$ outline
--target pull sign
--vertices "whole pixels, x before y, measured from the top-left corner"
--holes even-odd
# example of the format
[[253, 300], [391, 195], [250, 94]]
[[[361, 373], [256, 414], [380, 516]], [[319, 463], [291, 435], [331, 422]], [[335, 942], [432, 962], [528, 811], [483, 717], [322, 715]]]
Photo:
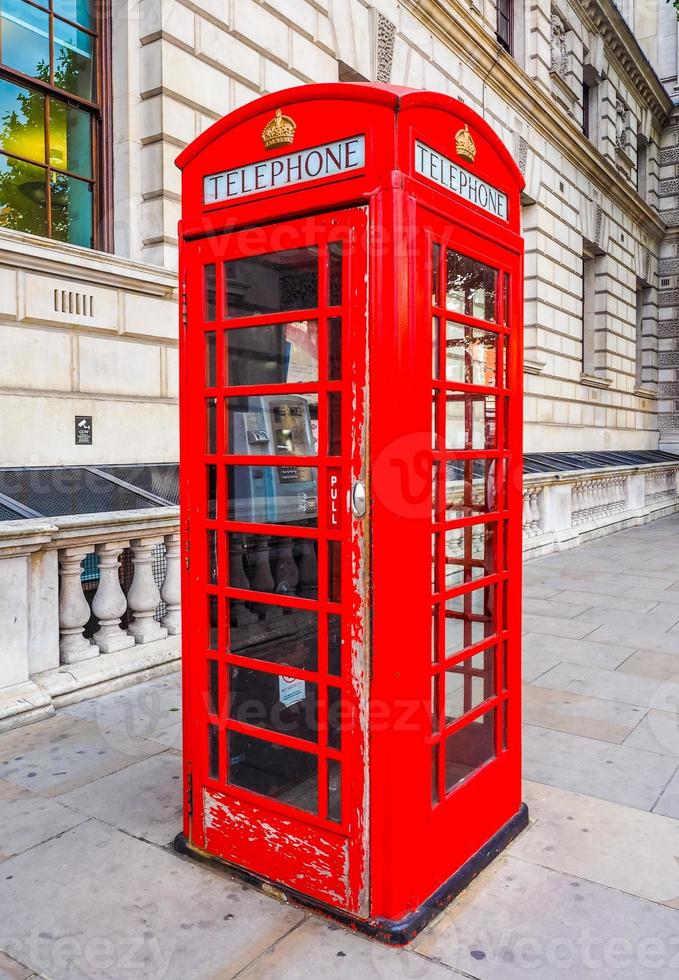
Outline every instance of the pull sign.
[[336, 530], [341, 528], [341, 482], [340, 471], [336, 469], [331, 469], [328, 471], [327, 484], [328, 491], [327, 496], [327, 522], [329, 530]]

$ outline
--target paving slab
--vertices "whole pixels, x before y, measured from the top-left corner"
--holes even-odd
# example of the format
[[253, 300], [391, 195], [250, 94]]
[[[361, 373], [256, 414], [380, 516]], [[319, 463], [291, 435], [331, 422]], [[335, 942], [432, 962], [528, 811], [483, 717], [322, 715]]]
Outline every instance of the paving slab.
[[34, 971], [27, 967], [0, 951], [0, 980], [31, 980], [35, 975]]
[[537, 651], [531, 651], [523, 649], [522, 654], [522, 673], [523, 683], [527, 684], [537, 679], [554, 667], [558, 665], [559, 661], [555, 658], [551, 657], [541, 650]]
[[532, 584], [529, 580], [528, 582], [524, 582], [523, 589], [523, 594], [524, 598], [548, 599], [557, 597], [561, 590], [557, 584], [546, 584], [539, 582]]
[[525, 725], [523, 739], [523, 755], [524, 775], [528, 779], [645, 810], [652, 808], [677, 768], [677, 758], [644, 751], [627, 745], [619, 745], [571, 734]]
[[0, 901], [0, 949], [54, 980], [188, 980], [232, 977], [304, 919], [301, 912], [236, 881], [222, 871], [214, 871], [92, 820], [3, 863], [3, 886]]
[[507, 853], [526, 861], [613, 888], [641, 898], [675, 907], [679, 894], [679, 821], [658, 814], [657, 810], [651, 813], [573, 792], [524, 780], [523, 797], [528, 806], [531, 822], [528, 831], [511, 844]]
[[662, 686], [670, 687], [679, 699], [679, 683], [675, 684], [616, 670], [605, 670], [576, 663], [562, 662], [542, 674], [539, 679], [540, 686], [589, 695], [600, 698], [645, 707], [652, 707]]
[[656, 651], [639, 649], [615, 670], [619, 673], [630, 673], [638, 676], [655, 679], [659, 681], [665, 681], [676, 677], [679, 682], [679, 658], [676, 654], [662, 653]]
[[643, 622], [639, 622], [635, 625], [623, 625], [607, 624], [599, 627], [588, 636], [590, 641], [622, 648], [643, 649], [653, 650], [657, 652], [675, 653], [679, 661], [679, 635], [673, 633], [651, 628]]
[[635, 612], [644, 613], [648, 612], [658, 604], [658, 599], [640, 599], [627, 596], [623, 598], [618, 595], [599, 594], [590, 592], [568, 589], [559, 593], [558, 601], [565, 604], [585, 605], [587, 609], [581, 614], [585, 619], [590, 609], [603, 609], [620, 610], [626, 612]]
[[629, 745], [646, 751], [673, 756], [679, 760], [679, 714], [655, 709], [651, 709], [625, 740], [625, 745]]
[[522, 629], [524, 633], [542, 634], [568, 638], [580, 639], [585, 637], [600, 625], [596, 620], [587, 622], [579, 617], [574, 619], [530, 614], [523, 614]]
[[640, 630], [646, 630], [652, 633], [666, 632], [679, 622], [679, 606], [668, 603], [659, 603], [645, 614], [635, 610], [624, 610], [601, 606], [592, 607], [575, 620], [574, 623], [581, 621], [588, 623], [595, 623], [599, 626], [611, 626], [636, 632]]
[[58, 798], [61, 803], [84, 815], [95, 817], [134, 836], [162, 845], [170, 843], [181, 828], [182, 785], [181, 780], [181, 756], [171, 749], [160, 754], [152, 756], [74, 790]]
[[126, 754], [143, 756], [147, 754], [146, 742], [150, 740], [171, 748], [181, 749], [181, 677], [179, 673], [159, 678], [64, 708], [65, 713], [96, 723], [104, 735]]
[[648, 710], [640, 707], [542, 687], [538, 683], [524, 686], [523, 697], [523, 718], [527, 724], [621, 744], [637, 727]]
[[[668, 816], [679, 822], [679, 770], [670, 780], [653, 808], [653, 813]], [[679, 857], [675, 856], [675, 861], [679, 861]], [[679, 903], [675, 904], [679, 907]]]
[[308, 980], [318, 978], [337, 978], [343, 980], [435, 980], [454, 980], [459, 977], [467, 976], [406, 949], [395, 949], [367, 939], [340, 927], [310, 919], [291, 932], [271, 949], [266, 951], [239, 976], [238, 980]]
[[17, 793], [11, 798], [5, 798], [0, 805], [0, 862], [31, 847], [48, 840], [81, 823], [88, 818], [51, 799], [47, 799], [16, 786]]
[[536, 599], [526, 598], [523, 603], [523, 614], [563, 618], [573, 618], [585, 612], [588, 606], [584, 604], [565, 603], [557, 600], [547, 599]]
[[677, 936], [679, 929], [679, 912], [584, 880], [507, 856], [496, 861], [413, 945], [417, 951], [479, 980], [553, 980], [560, 976], [581, 980], [660, 980], [676, 975]]
[[594, 631], [586, 640], [568, 639], [560, 636], [533, 634], [525, 634], [523, 638], [523, 650], [542, 653], [554, 660], [561, 662], [570, 662], [605, 669], [609, 671], [613, 670], [635, 652], [635, 647], [612, 646], [605, 643], [591, 641], [597, 635]]
[[[26, 729], [18, 729], [0, 738], [0, 778], [24, 787], [44, 796], [55, 796], [114, 771], [124, 768], [139, 758], [139, 747], [136, 755], [130, 755], [120, 750], [99, 728], [96, 723], [60, 713], [53, 718], [38, 722]], [[146, 740], [143, 750], [147, 756], [165, 749], [161, 744]], [[22, 732], [26, 732], [25, 741], [22, 741]]]

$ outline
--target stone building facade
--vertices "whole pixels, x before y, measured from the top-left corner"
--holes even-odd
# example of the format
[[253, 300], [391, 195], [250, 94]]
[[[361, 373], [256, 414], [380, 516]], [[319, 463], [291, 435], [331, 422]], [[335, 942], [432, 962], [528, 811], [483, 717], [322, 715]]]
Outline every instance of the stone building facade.
[[[312, 82], [368, 80], [443, 91], [468, 103], [491, 123], [516, 158], [527, 180], [522, 210], [526, 244], [525, 336], [527, 451], [653, 449], [679, 434], [679, 213], [677, 209], [678, 127], [664, 82], [676, 86], [676, 18], [670, 7], [662, 24], [646, 23], [639, 41], [611, 0], [375, 0], [138, 0], [113, 0], [107, 10], [110, 69], [101, 83], [110, 87], [111, 201], [105, 216], [113, 254], [0, 227], [0, 413], [0, 465], [171, 461], [177, 459], [176, 254], [181, 181], [173, 162], [179, 150], [220, 116], [263, 93]], [[92, 416], [92, 445], [74, 445], [74, 416]], [[644, 12], [622, 11], [631, 23]]]

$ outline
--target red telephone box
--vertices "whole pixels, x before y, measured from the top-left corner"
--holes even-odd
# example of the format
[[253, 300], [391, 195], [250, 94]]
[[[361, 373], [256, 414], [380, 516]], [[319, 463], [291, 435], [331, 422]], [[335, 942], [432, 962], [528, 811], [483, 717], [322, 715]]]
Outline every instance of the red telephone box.
[[296, 88], [260, 98], [217, 122], [182, 153], [183, 215], [181, 222], [181, 472], [184, 556], [185, 823], [177, 846], [218, 859], [390, 942], [405, 943], [526, 824], [520, 793], [520, 673], [522, 350], [522, 253], [519, 170], [493, 130], [465, 105], [447, 96], [378, 85], [326, 84]]

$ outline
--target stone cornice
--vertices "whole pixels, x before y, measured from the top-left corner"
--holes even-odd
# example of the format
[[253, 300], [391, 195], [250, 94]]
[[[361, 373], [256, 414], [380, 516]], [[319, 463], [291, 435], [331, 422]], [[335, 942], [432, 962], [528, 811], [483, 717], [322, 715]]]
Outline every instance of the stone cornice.
[[[492, 37], [480, 29], [478, 21], [456, 0], [402, 0], [405, 7], [423, 23], [456, 54], [472, 65], [481, 77], [515, 109], [521, 112], [538, 132], [552, 143], [603, 192], [657, 240], [663, 237], [665, 224], [654, 210], [640, 198], [631, 184], [621, 179], [618, 169], [596, 149], [541, 85], [533, 81], [510, 55], [505, 52]], [[665, 97], [668, 110], [670, 106], [669, 98]]]

